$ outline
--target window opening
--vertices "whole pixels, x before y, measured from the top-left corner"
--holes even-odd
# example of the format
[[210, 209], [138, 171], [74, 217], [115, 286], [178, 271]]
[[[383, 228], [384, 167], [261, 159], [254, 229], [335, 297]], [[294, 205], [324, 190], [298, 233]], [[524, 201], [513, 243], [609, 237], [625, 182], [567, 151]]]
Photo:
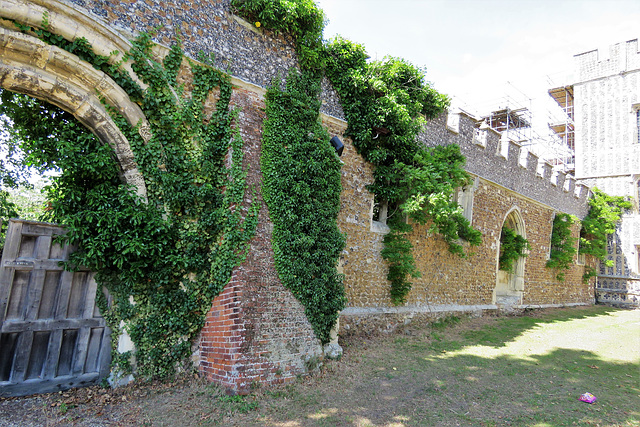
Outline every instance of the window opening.
[[640, 108], [636, 109], [636, 143], [639, 143], [640, 145]]

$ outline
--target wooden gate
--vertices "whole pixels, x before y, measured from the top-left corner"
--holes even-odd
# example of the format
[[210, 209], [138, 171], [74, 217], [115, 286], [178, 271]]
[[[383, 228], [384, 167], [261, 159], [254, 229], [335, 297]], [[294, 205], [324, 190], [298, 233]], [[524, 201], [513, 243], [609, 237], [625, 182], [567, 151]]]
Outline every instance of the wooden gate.
[[110, 332], [95, 303], [97, 285], [93, 277], [95, 273], [85, 270], [74, 272], [65, 271], [58, 263], [68, 258], [70, 246], [57, 244], [52, 237], [64, 233], [64, 229], [56, 225], [20, 220], [10, 220], [0, 267], [0, 396], [16, 396], [55, 391], [98, 383], [108, 375], [110, 362]]

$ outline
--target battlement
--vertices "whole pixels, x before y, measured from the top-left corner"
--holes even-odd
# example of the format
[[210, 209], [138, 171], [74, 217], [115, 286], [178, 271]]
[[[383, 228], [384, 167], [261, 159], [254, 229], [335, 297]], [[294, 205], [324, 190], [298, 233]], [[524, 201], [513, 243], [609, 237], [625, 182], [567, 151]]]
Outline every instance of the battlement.
[[541, 159], [536, 155], [523, 149], [520, 144], [503, 138], [501, 134], [486, 126], [479, 126], [478, 121], [466, 113], [459, 111], [453, 111], [429, 121], [420, 139], [428, 146], [458, 144], [467, 160], [466, 170], [471, 173], [536, 201], [547, 205], [559, 211], [575, 215], [580, 218], [584, 217], [588, 210], [588, 200], [591, 190], [582, 184], [577, 184], [574, 177], [556, 169], [548, 162]]
[[574, 56], [576, 71], [577, 83], [623, 73], [640, 70], [640, 53], [638, 49], [638, 39], [634, 39], [622, 43], [618, 43], [610, 46], [608, 52], [601, 52], [597, 49], [578, 54]]

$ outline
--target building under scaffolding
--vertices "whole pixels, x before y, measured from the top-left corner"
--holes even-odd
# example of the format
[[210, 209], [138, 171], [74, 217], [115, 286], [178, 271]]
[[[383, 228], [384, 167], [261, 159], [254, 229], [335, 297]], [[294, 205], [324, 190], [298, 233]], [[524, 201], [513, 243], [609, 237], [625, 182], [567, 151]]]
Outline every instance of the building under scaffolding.
[[[541, 126], [533, 126], [532, 99], [525, 94], [520, 92], [526, 99], [508, 95], [492, 101], [483, 107], [475, 106], [466, 106], [467, 110], [482, 113], [474, 116], [479, 117], [477, 126], [487, 126], [502, 135], [505, 141], [514, 141], [522, 147], [521, 156], [525, 158], [527, 152], [532, 152], [558, 169], [571, 174], [575, 171], [573, 111], [573, 97], [572, 86], [549, 90], [549, 94], [562, 108], [564, 112], [562, 119], [552, 118], [551, 108], [546, 110], [550, 118]], [[508, 144], [503, 144], [500, 148], [502, 154], [507, 154]], [[536, 114], [543, 113], [538, 106]], [[528, 100], [529, 108], [524, 104]], [[538, 122], [543, 123], [544, 119]]]
[[572, 174], [575, 170], [575, 138], [574, 115], [574, 103], [573, 86], [563, 86], [548, 90], [549, 95], [557, 102], [564, 112], [562, 120], [549, 123], [549, 127], [562, 142], [562, 146], [566, 149], [567, 154], [563, 158], [557, 159], [566, 165], [568, 171]]
[[489, 127], [506, 136], [510, 140], [523, 144], [531, 140], [531, 112], [525, 107], [514, 109], [507, 107], [492, 112], [490, 115], [481, 118]]

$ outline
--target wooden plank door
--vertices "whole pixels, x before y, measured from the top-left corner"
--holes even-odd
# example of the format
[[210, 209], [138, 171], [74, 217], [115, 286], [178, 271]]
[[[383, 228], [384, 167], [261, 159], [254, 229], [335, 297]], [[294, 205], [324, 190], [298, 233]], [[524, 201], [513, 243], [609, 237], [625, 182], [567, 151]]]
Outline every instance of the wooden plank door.
[[98, 383], [108, 375], [110, 362], [110, 332], [95, 303], [97, 287], [93, 272], [85, 270], [74, 272], [65, 271], [59, 264], [68, 258], [70, 247], [56, 242], [53, 237], [64, 233], [64, 229], [56, 225], [20, 220], [10, 220], [0, 267], [0, 396], [15, 396], [50, 392]]

